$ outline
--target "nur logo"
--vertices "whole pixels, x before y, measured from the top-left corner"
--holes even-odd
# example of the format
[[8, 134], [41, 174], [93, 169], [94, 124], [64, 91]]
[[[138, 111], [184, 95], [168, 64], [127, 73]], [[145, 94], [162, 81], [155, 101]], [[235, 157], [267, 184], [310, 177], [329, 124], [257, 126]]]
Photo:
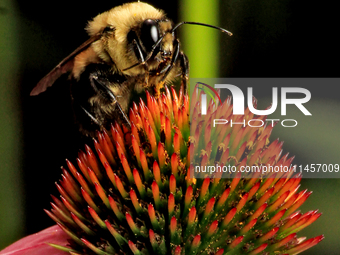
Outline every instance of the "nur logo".
[[[281, 87], [281, 115], [286, 115], [286, 109], [288, 104], [292, 104], [296, 106], [304, 115], [313, 115], [302, 105], [307, 102], [311, 99], [311, 95], [310, 91], [304, 88], [294, 87]], [[234, 85], [228, 84], [215, 84], [215, 88], [220, 89], [227, 89], [231, 92], [233, 100], [233, 115], [244, 115], [244, 95], [241, 89]], [[274, 113], [277, 107], [278, 103], [278, 88], [273, 86], [272, 91], [272, 105], [269, 109], [263, 110], [259, 110], [254, 108], [252, 100], [253, 100], [253, 90], [252, 86], [247, 88], [248, 95], [247, 100], [247, 104], [251, 112], [257, 115], [268, 115]], [[201, 109], [202, 115], [206, 115], [207, 105], [207, 94], [216, 102], [212, 92], [216, 95], [222, 105], [221, 100], [217, 92], [214, 88], [209, 85], [202, 83], [196, 83], [205, 86], [198, 89], [203, 89], [206, 94], [202, 94], [201, 102]], [[305, 96], [302, 98], [287, 98], [287, 93], [299, 93]]]
[[[233, 100], [233, 115], [244, 115], [245, 98], [241, 89], [235, 85], [229, 84], [217, 84], [213, 87], [205, 83], [197, 82], [196, 87], [204, 91], [201, 95], [201, 115], [207, 115], [207, 95], [217, 104], [215, 98], [217, 98], [222, 106], [222, 102], [218, 93], [215, 89], [227, 89], [231, 92]], [[312, 115], [303, 104], [307, 103], [311, 99], [311, 95], [310, 91], [304, 88], [296, 87], [281, 87], [281, 116], [285, 116], [287, 113], [287, 104], [295, 105], [304, 115], [308, 116]], [[274, 126], [279, 121], [283, 127], [295, 127], [299, 123], [294, 119], [271, 119], [265, 118], [264, 120], [258, 119], [244, 120], [241, 122], [233, 122], [233, 118], [229, 120], [225, 119], [213, 119], [213, 128], [217, 125], [223, 125], [227, 124], [233, 126], [234, 124], [253, 127], [260, 127], [268, 123]], [[253, 104], [253, 87], [247, 87], [247, 105], [250, 111], [251, 112], [256, 115], [270, 115], [276, 111], [278, 104], [278, 87], [272, 87], [272, 103], [271, 107], [264, 110], [256, 109]], [[288, 98], [288, 93], [300, 94], [303, 96], [299, 98]], [[294, 124], [286, 124], [290, 122]], [[258, 122], [258, 125], [253, 124]]]

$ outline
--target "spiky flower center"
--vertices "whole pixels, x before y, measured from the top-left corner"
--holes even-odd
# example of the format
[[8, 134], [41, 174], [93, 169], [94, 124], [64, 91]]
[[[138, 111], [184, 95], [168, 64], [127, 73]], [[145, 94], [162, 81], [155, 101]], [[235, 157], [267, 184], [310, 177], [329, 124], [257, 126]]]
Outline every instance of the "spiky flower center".
[[[236, 166], [260, 164], [277, 164], [290, 165], [293, 158], [288, 158], [288, 154], [281, 157], [282, 144], [277, 140], [269, 144], [271, 127], [261, 128], [245, 128], [237, 127], [212, 131], [209, 122], [201, 122], [200, 113], [195, 106], [199, 103], [197, 94], [191, 101], [192, 118], [191, 128], [194, 128], [194, 135], [190, 137], [189, 114], [189, 98], [182, 91], [177, 95], [173, 88], [171, 93], [166, 87], [166, 92], [157, 99], [147, 94], [147, 106], [141, 100], [138, 107], [135, 103], [129, 113], [132, 129], [128, 129], [123, 125], [113, 124], [110, 131], [98, 132], [97, 138], [94, 142], [94, 150], [87, 146], [77, 159], [78, 168], [71, 162], [67, 161], [68, 170], [63, 169], [62, 179], [57, 186], [61, 199], [53, 197], [52, 209], [46, 213], [70, 236], [70, 247], [57, 247], [73, 254], [253, 254], [296, 254], [318, 243], [322, 236], [306, 240], [297, 237], [296, 233], [316, 220], [321, 214], [314, 210], [304, 214], [295, 212], [311, 193], [305, 190], [298, 192], [300, 177], [290, 178], [292, 173], [265, 179], [257, 176], [248, 179], [238, 178], [191, 178], [190, 173], [195, 162], [201, 165], [206, 165], [210, 163], [231, 164]], [[212, 106], [207, 110], [216, 117], [235, 118], [231, 114], [232, 106], [228, 100], [214, 110]], [[243, 118], [253, 118], [248, 110]]]

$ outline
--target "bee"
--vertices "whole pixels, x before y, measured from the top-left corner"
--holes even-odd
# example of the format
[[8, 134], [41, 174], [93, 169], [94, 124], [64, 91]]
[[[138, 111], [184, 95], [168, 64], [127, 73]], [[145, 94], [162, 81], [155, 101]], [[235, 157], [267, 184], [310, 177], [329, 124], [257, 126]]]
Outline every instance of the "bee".
[[140, 2], [127, 3], [100, 14], [87, 24], [86, 29], [90, 38], [64, 59], [35, 86], [30, 95], [37, 95], [43, 92], [49, 87], [64, 73], [70, 73], [69, 79], [71, 84], [71, 95], [75, 116], [81, 131], [84, 135], [93, 136], [95, 130], [106, 128], [114, 120], [131, 125], [126, 115], [133, 94], [147, 90], [156, 97], [160, 94], [160, 91], [165, 84], [172, 82], [175, 78], [180, 78], [183, 86], [187, 86], [189, 71], [189, 63], [188, 59], [181, 49], [180, 42], [175, 34], [176, 29], [184, 24], [191, 24], [211, 27], [231, 35], [229, 31], [215, 26], [194, 22], [182, 22], [174, 26], [173, 22], [167, 18], [164, 12], [148, 4]]

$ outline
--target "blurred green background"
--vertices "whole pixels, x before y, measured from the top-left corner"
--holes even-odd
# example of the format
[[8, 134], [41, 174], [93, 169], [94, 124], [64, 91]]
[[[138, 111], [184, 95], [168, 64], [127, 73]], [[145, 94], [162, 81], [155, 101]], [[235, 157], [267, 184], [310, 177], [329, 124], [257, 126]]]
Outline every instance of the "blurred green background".
[[[52, 6], [51, 2], [39, 0], [1, 0], [0, 5], [0, 187], [0, 249], [24, 235], [36, 232], [53, 224], [42, 209], [51, 207], [49, 194], [58, 194], [53, 183], [60, 178], [59, 166], [64, 165], [64, 158], [74, 159], [80, 147], [73, 124], [68, 88], [62, 81], [38, 97], [29, 97], [29, 92], [44, 75], [88, 37], [83, 29], [88, 19], [124, 1], [99, 1], [93, 2], [59, 0]], [[190, 60], [192, 77], [339, 77], [339, 40], [337, 34], [338, 21], [335, 4], [295, 0], [278, 1], [266, 0], [232, 0], [208, 1], [179, 0], [175, 1], [146, 1], [164, 10], [175, 23], [183, 20], [203, 22], [223, 27], [233, 32], [232, 38], [212, 29], [187, 25], [180, 29], [180, 37], [183, 48]], [[338, 87], [326, 90], [323, 86], [310, 88], [304, 84], [300, 86], [312, 90], [312, 98], [307, 107], [314, 116], [301, 122], [298, 127], [291, 129], [275, 128], [272, 137], [285, 141], [284, 150], [296, 155], [295, 164], [324, 163], [339, 163], [340, 138], [339, 133], [340, 111]], [[300, 234], [312, 237], [322, 234], [326, 237], [320, 244], [302, 254], [340, 254], [340, 222], [339, 211], [340, 179], [303, 179], [301, 188], [314, 191], [302, 208], [303, 212], [319, 208], [323, 215]], [[268, 105], [271, 93], [254, 87], [255, 95], [263, 105]], [[292, 112], [291, 118], [300, 119], [299, 112]]]

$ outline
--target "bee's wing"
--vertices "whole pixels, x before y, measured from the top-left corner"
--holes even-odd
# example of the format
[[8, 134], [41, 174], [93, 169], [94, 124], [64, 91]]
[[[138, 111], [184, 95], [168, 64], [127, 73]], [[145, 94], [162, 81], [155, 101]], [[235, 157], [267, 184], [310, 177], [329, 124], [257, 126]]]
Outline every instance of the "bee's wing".
[[102, 35], [103, 34], [99, 33], [90, 38], [82, 44], [68, 56], [64, 59], [54, 68], [43, 78], [38, 83], [31, 92], [30, 95], [32, 96], [37, 95], [45, 91], [48, 87], [52, 86], [55, 81], [63, 74], [68, 72], [72, 70], [74, 65], [74, 58], [80, 53], [85, 50], [94, 42], [100, 39]]

